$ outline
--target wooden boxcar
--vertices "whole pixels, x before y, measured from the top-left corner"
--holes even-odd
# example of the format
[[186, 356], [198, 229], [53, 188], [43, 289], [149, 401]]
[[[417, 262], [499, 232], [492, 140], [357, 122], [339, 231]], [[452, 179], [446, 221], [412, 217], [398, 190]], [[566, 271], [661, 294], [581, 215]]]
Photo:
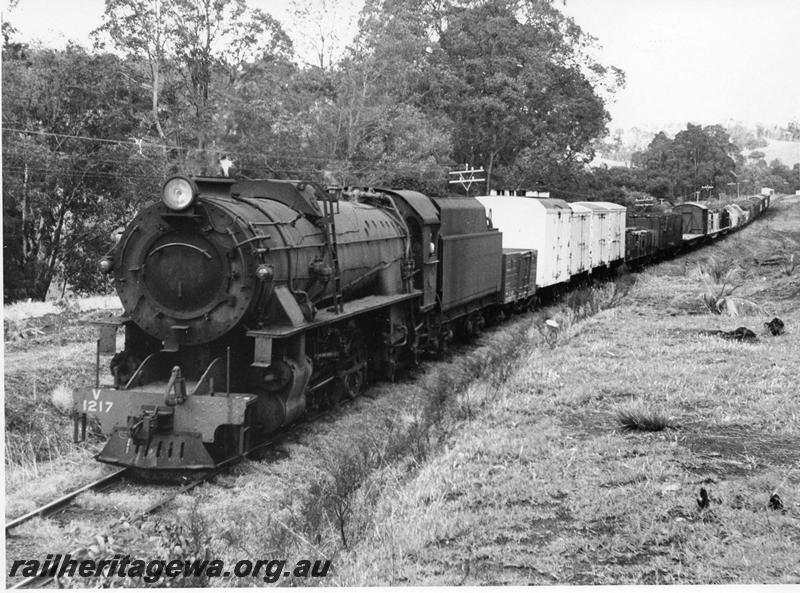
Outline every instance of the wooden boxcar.
[[706, 236], [709, 232], [709, 228], [710, 213], [709, 209], [706, 205], [696, 202], [686, 202], [675, 205], [674, 211], [681, 214], [682, 218], [682, 234], [691, 238], [699, 236]]
[[507, 304], [524, 300], [534, 296], [536, 289], [535, 284], [537, 255], [535, 250], [509, 249], [503, 249], [503, 265], [500, 304]]
[[650, 259], [655, 254], [654, 243], [654, 231], [647, 229], [640, 229], [628, 228], [626, 231], [626, 251], [625, 258], [626, 262], [643, 263]]
[[628, 213], [627, 220], [627, 228], [648, 229], [654, 231], [654, 245], [656, 250], [660, 252], [675, 252], [682, 247], [682, 214], [671, 211], [665, 212], [640, 212]]

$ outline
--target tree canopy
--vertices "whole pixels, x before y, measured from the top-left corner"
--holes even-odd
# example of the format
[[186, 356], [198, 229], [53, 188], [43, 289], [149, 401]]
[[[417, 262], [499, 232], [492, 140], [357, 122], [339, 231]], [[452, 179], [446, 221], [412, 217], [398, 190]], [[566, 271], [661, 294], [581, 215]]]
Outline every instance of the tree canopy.
[[633, 161], [635, 166], [643, 169], [648, 180], [647, 191], [658, 198], [673, 200], [690, 200], [700, 196], [706, 197], [727, 191], [727, 183], [735, 183], [737, 179], [736, 169], [743, 161], [739, 148], [731, 141], [727, 132], [720, 125], [704, 126], [688, 124], [686, 129], [680, 132], [672, 139], [662, 132], [655, 136], [645, 151], [634, 154]]
[[109, 235], [145, 202], [156, 198], [163, 179], [172, 173], [219, 174], [222, 156], [233, 162], [233, 174], [251, 177], [303, 178], [330, 184], [407, 186], [431, 193], [448, 192], [447, 172], [459, 162], [486, 167], [490, 187], [511, 188], [535, 184], [561, 186], [575, 179], [592, 155], [592, 140], [603, 135], [608, 118], [604, 103], [623, 81], [619, 70], [599, 64], [590, 54], [591, 39], [549, 0], [367, 0], [359, 16], [355, 40], [344, 48], [336, 20], [328, 18], [338, 7], [329, 0], [296, 2], [294, 14], [310, 33], [300, 41], [314, 49], [312, 60], [299, 60], [289, 36], [273, 17], [248, 6], [245, 0], [106, 0], [104, 18], [91, 51], [73, 46], [61, 51], [15, 43], [13, 26], [3, 25], [3, 128], [6, 299], [44, 296], [56, 275], [82, 291], [102, 288], [93, 264], [109, 244]]

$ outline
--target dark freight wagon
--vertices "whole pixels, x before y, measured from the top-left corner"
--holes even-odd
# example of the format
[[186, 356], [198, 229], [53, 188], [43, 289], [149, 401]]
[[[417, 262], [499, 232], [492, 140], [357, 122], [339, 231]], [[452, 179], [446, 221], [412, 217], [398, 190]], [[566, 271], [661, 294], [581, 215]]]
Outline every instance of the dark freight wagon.
[[654, 245], [656, 251], [672, 252], [678, 250], [682, 244], [682, 214], [673, 212], [654, 212], [652, 213], [639, 213], [629, 214], [627, 218], [627, 224], [629, 228], [648, 229], [654, 231]]
[[503, 249], [503, 268], [501, 294], [501, 304], [507, 304], [526, 300], [534, 296], [536, 289], [535, 284], [537, 255], [535, 250], [509, 249]]
[[625, 261], [641, 263], [654, 255], [654, 234], [652, 230], [644, 229], [636, 229], [628, 228], [626, 231], [626, 246]]
[[673, 211], [682, 215], [682, 234], [691, 237], [708, 235], [710, 227], [709, 223], [710, 217], [710, 211], [708, 207], [702, 204], [695, 202], [687, 202], [676, 205]]

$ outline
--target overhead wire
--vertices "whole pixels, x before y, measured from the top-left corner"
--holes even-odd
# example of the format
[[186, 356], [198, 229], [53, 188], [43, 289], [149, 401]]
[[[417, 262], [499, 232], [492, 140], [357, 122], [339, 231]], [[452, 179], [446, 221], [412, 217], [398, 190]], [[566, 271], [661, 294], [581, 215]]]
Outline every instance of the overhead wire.
[[[73, 134], [69, 134], [19, 128], [3, 124], [1, 129], [6, 132], [54, 137], [102, 143], [136, 148], [138, 152], [125, 159], [114, 159], [107, 156], [99, 157], [90, 157], [96, 163], [131, 166], [136, 164], [134, 159], [138, 157], [153, 161], [159, 155], [148, 155], [141, 151], [146, 148], [193, 153], [223, 154], [236, 158], [247, 157], [266, 160], [284, 160], [290, 162], [317, 162], [329, 164], [344, 162], [354, 165], [364, 165], [374, 167], [381, 165], [380, 161], [364, 159], [350, 159], [344, 160], [334, 157], [319, 155], [305, 155], [227, 150], [219, 147], [199, 148], [165, 144], [133, 139], [113, 139]], [[95, 177], [123, 177], [131, 179], [149, 179], [153, 176], [143, 174], [137, 175], [125, 172], [114, 172], [86, 171], [81, 169], [28, 167], [29, 171], [52, 173], [56, 172], [78, 174]], [[536, 187], [541, 191], [557, 192], [564, 195], [585, 199], [591, 201], [597, 199], [597, 195], [537, 184]], [[323, 172], [323, 168], [294, 168], [290, 169], [280, 166], [280, 171], [288, 175], [318, 175]], [[65, 151], [51, 151], [51, 154], [73, 156], [73, 153]], [[23, 171], [12, 166], [3, 168], [8, 171]], [[270, 163], [264, 162], [263, 167], [270, 168]]]
[[[220, 147], [199, 148], [157, 143], [146, 141], [128, 140], [101, 138], [79, 135], [21, 129], [2, 125], [2, 131], [9, 132], [90, 141], [145, 148], [152, 148], [173, 151], [200, 153], [223, 154], [230, 156], [281, 159], [293, 159], [307, 161], [334, 162], [342, 160], [336, 157], [321, 155], [307, 155], [299, 156], [291, 154], [263, 152], [254, 152], [235, 150], [230, 150]], [[346, 162], [355, 163], [373, 164], [377, 161], [367, 159], [351, 159]], [[140, 152], [141, 156], [147, 156]]]

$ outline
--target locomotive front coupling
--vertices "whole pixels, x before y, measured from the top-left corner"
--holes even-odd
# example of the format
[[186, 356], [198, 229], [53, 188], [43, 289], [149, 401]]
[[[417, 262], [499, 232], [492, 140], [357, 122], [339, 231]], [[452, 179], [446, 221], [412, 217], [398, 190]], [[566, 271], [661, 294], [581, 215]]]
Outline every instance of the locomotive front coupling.
[[187, 394], [185, 382], [180, 375], [180, 369], [174, 370], [166, 387], [156, 391], [156, 383], [142, 388], [126, 389], [100, 388], [76, 390], [73, 395], [76, 417], [76, 437], [89, 420], [93, 419], [99, 422], [102, 433], [110, 436], [104, 448], [96, 457], [99, 461], [128, 467], [152, 469], [211, 469], [217, 464], [208, 448], [217, 441], [218, 431], [227, 427], [245, 425], [246, 410], [259, 398], [253, 394]]

